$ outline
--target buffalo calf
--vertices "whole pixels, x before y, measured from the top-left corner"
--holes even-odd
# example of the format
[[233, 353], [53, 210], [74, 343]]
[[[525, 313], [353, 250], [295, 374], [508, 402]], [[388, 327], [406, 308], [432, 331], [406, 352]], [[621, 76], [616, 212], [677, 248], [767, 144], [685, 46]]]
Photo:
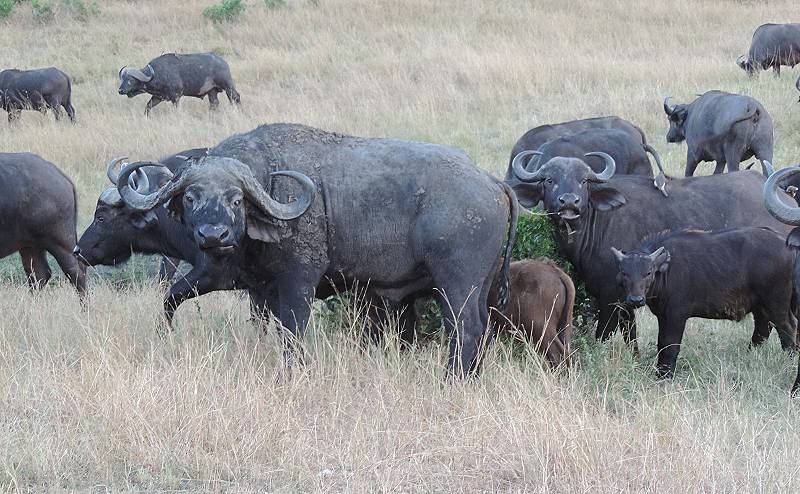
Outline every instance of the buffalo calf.
[[673, 377], [687, 318], [695, 317], [740, 321], [748, 312], [753, 314], [754, 321], [753, 346], [762, 343], [769, 335], [771, 323], [777, 328], [782, 347], [789, 350], [795, 348], [797, 330], [796, 301], [793, 295], [793, 272], [794, 254], [785, 244], [784, 237], [769, 228], [747, 227], [715, 232], [684, 230], [659, 234], [645, 241], [636, 250], [626, 253], [611, 247], [619, 267], [618, 281], [626, 295], [625, 303], [636, 308], [646, 304], [658, 319], [658, 357], [657, 372], [662, 377]]
[[509, 331], [512, 325], [523, 332], [526, 336], [548, 360], [553, 367], [561, 365], [572, 366], [571, 343], [575, 288], [568, 275], [551, 261], [541, 261], [525, 260], [510, 263], [510, 293], [509, 302], [505, 312], [506, 322], [502, 330]]

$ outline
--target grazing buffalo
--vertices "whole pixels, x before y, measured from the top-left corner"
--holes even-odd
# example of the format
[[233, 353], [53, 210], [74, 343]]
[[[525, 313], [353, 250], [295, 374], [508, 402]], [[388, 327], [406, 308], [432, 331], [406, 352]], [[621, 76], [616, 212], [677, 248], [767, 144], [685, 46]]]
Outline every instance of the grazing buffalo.
[[8, 121], [11, 122], [20, 117], [21, 110], [32, 109], [45, 113], [47, 109], [51, 109], [56, 120], [60, 119], [62, 106], [71, 121], [75, 122], [75, 110], [71, 103], [71, 82], [68, 76], [58, 69], [51, 67], [42, 69], [27, 70], [9, 69], [0, 72], [0, 107], [8, 113]]
[[[800, 91], [800, 75], [796, 81], [795, 85], [798, 91]], [[800, 98], [799, 96], [798, 102], [800, 102]]]
[[510, 298], [505, 312], [506, 322], [502, 329], [508, 331], [514, 328], [523, 332], [529, 342], [535, 345], [553, 367], [561, 365], [571, 366], [573, 360], [571, 348], [571, 341], [573, 329], [573, 311], [575, 295], [574, 285], [568, 275], [551, 261], [541, 261], [525, 260], [510, 263]]
[[[576, 277], [584, 281], [588, 292], [596, 299], [599, 310], [597, 337], [604, 339], [610, 336], [620, 322], [627, 339], [635, 340], [636, 328], [632, 312], [617, 310], [624, 299], [624, 293], [616, 282], [617, 266], [610, 248], [633, 249], [648, 235], [669, 229], [692, 228], [715, 230], [741, 226], [767, 226], [779, 231], [787, 231], [786, 227], [772, 217], [764, 208], [761, 191], [764, 177], [753, 171], [678, 179], [668, 178], [669, 197], [665, 197], [652, 186], [652, 178], [632, 175], [613, 176], [615, 167], [612, 159], [608, 159], [607, 169], [598, 175], [584, 161], [574, 158], [554, 158], [531, 173], [523, 169], [519, 159], [513, 167], [522, 183], [513, 187], [524, 207], [533, 207], [541, 201], [557, 230], [556, 237], [560, 254], [572, 263]], [[736, 205], [731, 205], [731, 198], [736, 198]]]
[[[779, 170], [770, 176], [764, 186], [764, 199], [767, 210], [777, 219], [784, 224], [794, 227], [786, 238], [786, 244], [796, 252], [794, 264], [794, 281], [795, 297], [800, 301], [800, 254], [796, 254], [800, 247], [800, 207], [791, 205], [779, 188], [782, 183], [790, 183], [800, 181], [800, 164]], [[799, 365], [796, 379], [792, 388], [792, 394], [796, 394], [800, 388], [800, 363]]]
[[490, 304], [501, 310], [507, 302], [509, 251], [513, 247], [517, 213], [515, 196], [508, 187], [474, 165], [464, 152], [444, 146], [397, 140], [350, 137], [295, 124], [273, 124], [229, 138], [210, 150], [209, 155], [189, 166], [153, 194], [142, 195], [126, 181], [139, 168], [158, 164], [143, 161], [123, 168], [117, 188], [125, 204], [146, 213], [166, 204], [196, 243], [223, 270], [230, 269], [276, 285], [275, 315], [285, 328], [287, 361], [307, 326], [313, 293], [323, 279], [341, 279], [348, 287], [360, 282], [372, 295], [396, 304], [436, 289], [452, 339], [448, 375], [464, 375], [474, 367], [488, 321]]
[[567, 136], [561, 137], [549, 141], [531, 154], [539, 159], [531, 158], [526, 165], [527, 170], [535, 169], [538, 163], [544, 163], [555, 157], [570, 157], [583, 159], [594, 171], [598, 172], [602, 171], [605, 165], [604, 158], [592, 152], [602, 152], [612, 157], [617, 165], [616, 175], [641, 175], [653, 178], [653, 170], [646, 153], [652, 154], [659, 169], [658, 179], [654, 181], [654, 185], [666, 196], [665, 186], [666, 178], [659, 154], [651, 146], [642, 143], [640, 136], [632, 138], [630, 133], [616, 129], [590, 129]]
[[151, 98], [146, 105], [145, 114], [149, 114], [150, 110], [163, 101], [170, 101], [177, 107], [181, 96], [196, 97], [202, 99], [207, 95], [211, 109], [215, 109], [219, 106], [218, 93], [224, 91], [231, 103], [240, 104], [240, 96], [235, 87], [227, 62], [221, 57], [212, 53], [190, 54], [180, 54], [170, 53], [154, 58], [143, 70], [124, 67], [119, 72], [120, 81], [119, 94], [128, 96], [130, 98], [145, 93], [150, 94]]
[[19, 251], [30, 288], [35, 289], [45, 285], [51, 277], [51, 272], [46, 256], [48, 252], [54, 257], [64, 273], [76, 288], [83, 301], [86, 293], [86, 283], [85, 268], [70, 254], [76, 239], [77, 204], [74, 184], [54, 165], [31, 153], [0, 153], [0, 241], [0, 258]]
[[658, 234], [646, 240], [634, 250], [626, 252], [611, 247], [619, 267], [618, 281], [624, 290], [626, 303], [634, 307], [648, 306], [658, 320], [658, 374], [662, 377], [673, 377], [687, 318], [694, 317], [740, 321], [750, 312], [754, 316], [753, 347], [768, 339], [771, 324], [776, 326], [783, 349], [795, 349], [797, 333], [797, 301], [793, 295], [793, 252], [785, 246], [784, 237], [768, 228], [743, 227], [713, 232], [694, 230], [682, 230]]
[[[616, 116], [606, 116], [571, 121], [555, 124], [547, 124], [536, 127], [523, 134], [513, 146], [505, 178], [506, 182], [512, 185], [518, 183], [512, 169], [512, 163], [514, 158], [524, 151], [532, 151], [537, 150], [547, 142], [558, 138], [573, 135], [588, 130], [617, 130], [629, 136], [630, 141], [640, 143], [643, 147], [648, 145], [645, 134], [639, 127], [628, 121]], [[527, 156], [523, 163], [524, 167], [529, 170]]]
[[702, 161], [716, 161], [716, 166], [714, 173], [718, 174], [724, 171], [726, 164], [729, 172], [739, 170], [740, 162], [754, 156], [759, 160], [772, 162], [773, 156], [773, 124], [771, 116], [761, 104], [751, 97], [718, 91], [708, 91], [688, 104], [680, 104], [670, 107], [666, 97], [663, 106], [670, 125], [666, 138], [667, 142], [676, 143], [687, 141], [687, 154], [685, 176], [693, 176], [698, 163]]
[[737, 65], [751, 77], [756, 75], [758, 71], [768, 69], [772, 67], [775, 77], [780, 77], [780, 69], [781, 65], [793, 67], [800, 62], [800, 24], [763, 24], [757, 28], [753, 35], [748, 54], [739, 56], [736, 61]]

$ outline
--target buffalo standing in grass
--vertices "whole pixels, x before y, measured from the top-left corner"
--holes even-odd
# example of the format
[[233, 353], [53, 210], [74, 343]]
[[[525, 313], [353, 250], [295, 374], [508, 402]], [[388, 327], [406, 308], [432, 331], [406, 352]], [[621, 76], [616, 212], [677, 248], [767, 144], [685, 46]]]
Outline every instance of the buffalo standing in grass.
[[[645, 236], [667, 230], [685, 228], [716, 230], [740, 226], [767, 226], [779, 231], [787, 231], [786, 227], [772, 217], [764, 208], [761, 191], [765, 177], [753, 171], [679, 179], [668, 179], [669, 197], [665, 197], [652, 186], [652, 178], [632, 175], [614, 176], [614, 162], [609, 158], [607, 169], [598, 175], [582, 160], [574, 158], [554, 158], [532, 171], [523, 170], [521, 163], [524, 153], [520, 153], [513, 168], [522, 183], [513, 186], [521, 204], [530, 208], [541, 202], [555, 226], [559, 253], [573, 264], [576, 278], [584, 281], [587, 289], [597, 302], [599, 312], [596, 336], [605, 340], [620, 324], [628, 340], [635, 340], [636, 330], [633, 312], [620, 305], [625, 295], [616, 282], [617, 266], [610, 247], [633, 250]], [[731, 203], [731, 198], [736, 198], [735, 205]]]
[[201, 99], [207, 96], [212, 110], [219, 106], [218, 93], [224, 91], [231, 103], [240, 104], [240, 96], [235, 87], [227, 62], [221, 57], [212, 53], [190, 54], [181, 54], [169, 53], [153, 59], [144, 69], [122, 68], [119, 73], [120, 81], [119, 94], [131, 97], [146, 93], [152, 95], [145, 108], [145, 114], [149, 115], [151, 109], [164, 101], [171, 101], [177, 108], [180, 97], [187, 96], [196, 97]]
[[287, 360], [307, 327], [313, 293], [323, 279], [341, 279], [348, 287], [360, 282], [372, 295], [396, 304], [435, 290], [439, 297], [451, 336], [449, 375], [464, 375], [475, 367], [492, 305], [502, 309], [507, 301], [509, 252], [513, 246], [517, 214], [516, 198], [508, 187], [474, 165], [463, 151], [437, 145], [387, 139], [357, 138], [292, 124], [264, 125], [248, 133], [233, 136], [209, 151], [209, 155], [188, 167], [155, 193], [142, 195], [129, 186], [127, 179], [135, 170], [154, 163], [135, 163], [122, 170], [117, 189], [127, 205], [145, 212], [166, 204], [201, 249], [222, 268], [276, 283], [275, 314], [285, 329]]
[[685, 177], [693, 176], [697, 165], [702, 161], [716, 161], [715, 174], [723, 173], [726, 165], [729, 172], [739, 170], [740, 162], [754, 156], [759, 160], [772, 162], [773, 156], [773, 120], [762, 104], [750, 97], [718, 91], [708, 91], [689, 104], [680, 104], [670, 107], [666, 97], [663, 106], [670, 125], [666, 138], [667, 142], [676, 143], [687, 141], [687, 151]]
[[770, 334], [770, 324], [776, 326], [783, 349], [794, 349], [796, 345], [797, 325], [797, 301], [793, 294], [793, 252], [785, 246], [784, 237], [768, 228], [746, 227], [714, 232], [683, 230], [655, 235], [630, 252], [611, 249], [619, 267], [618, 280], [625, 294], [625, 302], [634, 307], [648, 306], [658, 320], [658, 372], [661, 377], [673, 377], [687, 319], [694, 317], [740, 321], [751, 312], [754, 320], [753, 347], [761, 344]]
[[782, 65], [793, 67], [800, 62], [800, 24], [763, 24], [757, 28], [753, 35], [748, 54], [739, 56], [736, 61], [737, 65], [751, 77], [756, 75], [758, 71], [772, 68], [775, 77], [780, 77], [780, 69]]
[[540, 351], [554, 368], [563, 365], [569, 367], [573, 362], [571, 343], [573, 328], [573, 311], [575, 295], [575, 287], [568, 275], [551, 261], [541, 261], [525, 260], [510, 263], [510, 298], [505, 312], [506, 320], [503, 326], [507, 332], [512, 326], [524, 333], [528, 341]]
[[46, 284], [52, 275], [46, 256], [48, 252], [55, 258], [64, 273], [76, 288], [82, 300], [86, 293], [86, 283], [85, 268], [70, 254], [76, 239], [77, 203], [74, 184], [54, 165], [31, 153], [0, 153], [0, 232], [0, 258], [19, 251], [30, 288], [35, 289]]
[[75, 122], [75, 110], [71, 103], [71, 82], [68, 76], [58, 69], [51, 67], [43, 69], [25, 70], [11, 69], [0, 71], [0, 107], [8, 113], [8, 121], [12, 122], [20, 116], [22, 110], [33, 109], [44, 113], [48, 109], [52, 110], [56, 120], [60, 119], [62, 106], [71, 121]]

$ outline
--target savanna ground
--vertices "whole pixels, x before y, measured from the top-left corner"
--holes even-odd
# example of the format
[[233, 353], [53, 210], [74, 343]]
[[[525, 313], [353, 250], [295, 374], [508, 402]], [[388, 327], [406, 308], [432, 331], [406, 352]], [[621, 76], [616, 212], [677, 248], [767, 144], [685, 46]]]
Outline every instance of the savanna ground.
[[[70, 286], [56, 282], [40, 293], [28, 293], [17, 256], [3, 261], [0, 289], [0, 489], [9, 490], [414, 491], [647, 492], [797, 492], [800, 488], [800, 402], [787, 396], [798, 362], [781, 352], [775, 338], [757, 351], [746, 350], [752, 323], [690, 322], [675, 381], [658, 383], [653, 377], [656, 332], [653, 318], [642, 310], [641, 359], [636, 361], [618, 338], [604, 345], [582, 337], [578, 343], [579, 370], [568, 377], [551, 374], [536, 356], [505, 343], [491, 348], [482, 377], [465, 383], [443, 385], [446, 346], [435, 341], [401, 354], [394, 343], [362, 352], [356, 343], [357, 311], [346, 310], [338, 321], [320, 307], [308, 335], [308, 365], [290, 379], [278, 379], [281, 357], [275, 331], [263, 336], [248, 320], [246, 301], [234, 293], [210, 294], [181, 307], [175, 333], [157, 333], [161, 291], [153, 281], [154, 260], [139, 261], [124, 268], [92, 270], [90, 307], [82, 311]], [[200, 14], [211, 1], [98, 1], [98, 10], [82, 19], [56, 0], [56, 19], [42, 25], [24, 1], [0, 27], [1, 66], [27, 68], [56, 65], [71, 75], [78, 122], [74, 127], [28, 111], [13, 129], [0, 123], [0, 152], [32, 151], [64, 168], [79, 188], [81, 230], [89, 223], [98, 193], [107, 186], [103, 166], [113, 155], [147, 159], [215, 142], [265, 122], [298, 122], [363, 136], [392, 136], [447, 144], [466, 149], [480, 166], [502, 176], [514, 141], [536, 124], [613, 113], [641, 124], [673, 173], [681, 175], [686, 146], [665, 144], [666, 121], [660, 102], [668, 94], [682, 101], [711, 88], [750, 94], [764, 103], [775, 119], [777, 167], [800, 161], [800, 107], [792, 70], [776, 81], [766, 72], [752, 82], [733, 64], [759, 23], [797, 21], [797, 2], [669, 1], [660, 3], [619, 0], [609, 2], [444, 0], [430, 1], [298, 0], [273, 10], [254, 0], [237, 22], [215, 27]], [[222, 100], [219, 112], [209, 113], [206, 101], [184, 99], [179, 111], [164, 103], [145, 119], [146, 96], [130, 100], [117, 95], [117, 71], [125, 64], [141, 67], [161, 52], [217, 51], [228, 59], [244, 103], [236, 110]]]

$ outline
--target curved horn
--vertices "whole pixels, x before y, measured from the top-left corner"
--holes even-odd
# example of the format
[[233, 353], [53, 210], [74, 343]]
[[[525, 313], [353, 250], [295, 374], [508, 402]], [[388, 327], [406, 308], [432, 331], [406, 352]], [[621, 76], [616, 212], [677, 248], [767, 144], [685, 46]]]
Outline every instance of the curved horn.
[[302, 192], [296, 200], [290, 203], [282, 203], [274, 199], [255, 178], [250, 171], [241, 177], [246, 192], [259, 209], [270, 216], [282, 220], [291, 220], [297, 218], [306, 212], [313, 203], [316, 195], [316, 186], [310, 178], [302, 173], [294, 171], [278, 171], [270, 173], [270, 177], [285, 176], [293, 179], [300, 185]]
[[115, 158], [108, 162], [107, 169], [107, 176], [112, 184], [117, 185], [117, 180], [119, 176], [120, 172], [116, 171], [117, 165], [123, 162], [129, 158], [126, 156], [124, 157]]
[[656, 163], [657, 167], [661, 174], [665, 175], [665, 171], [659, 154], [653, 147], [648, 144], [645, 144], [645, 151], [653, 156]]
[[118, 74], [120, 78], [120, 79], [124, 77], [124, 73], [127, 67], [128, 66], [123, 66], [120, 70]]
[[747, 60], [746, 55], [740, 55], [736, 60], [736, 64], [741, 67], [743, 67], [746, 60]]
[[129, 75], [134, 78], [142, 82], [146, 83], [151, 81], [154, 75], [154, 72], [149, 64], [148, 66], [150, 69], [151, 75], [145, 74], [142, 70], [136, 69], [126, 68], [123, 74], [122, 70], [120, 75]]
[[784, 168], [770, 175], [765, 184], [763, 190], [765, 207], [778, 220], [786, 224], [794, 226], [800, 226], [800, 207], [787, 206], [778, 195], [779, 184], [800, 173], [800, 166], [795, 166]]
[[540, 156], [544, 153], [534, 150], [526, 150], [528, 151], [523, 151], [517, 154], [512, 161], [512, 170], [517, 179], [524, 182], [536, 182], [541, 181], [545, 178], [540, 177], [540, 168], [533, 172], [529, 172], [523, 167], [522, 162], [523, 159], [528, 156]]
[[766, 160], [760, 160], [762, 168], [762, 173], [766, 176], [764, 177], [768, 177], [775, 173], [775, 171], [773, 166], [770, 161]]
[[614, 174], [616, 170], [616, 165], [614, 159], [609, 155], [603, 152], [591, 152], [585, 154], [586, 157], [595, 156], [602, 158], [606, 164], [605, 169], [599, 174], [592, 172], [594, 176], [591, 180], [593, 182], [605, 182], [609, 180]]
[[621, 262], [625, 257], [625, 253], [622, 251], [612, 246], [611, 250], [615, 258], [618, 262]]
[[800, 92], [800, 78], [799, 76], [796, 82], [796, 87]]
[[138, 192], [143, 193], [147, 192], [150, 187], [149, 179], [146, 173], [141, 169], [136, 169], [134, 174], [130, 175], [128, 178], [128, 185], [132, 188]]
[[118, 178], [117, 189], [123, 201], [131, 208], [141, 210], [150, 210], [169, 198], [183, 187], [182, 181], [175, 182], [170, 181], [156, 191], [150, 194], [143, 194], [131, 186], [130, 178], [133, 173], [143, 167], [151, 166], [164, 168], [170, 177], [174, 177], [172, 173], [167, 167], [162, 164], [153, 162], [136, 162], [123, 168]]
[[123, 202], [121, 197], [117, 189], [113, 187], [109, 187], [102, 192], [99, 198], [99, 202], [110, 206], [115, 207], [122, 206]]
[[670, 108], [668, 102], [671, 97], [669, 96], [664, 99], [663, 105], [665, 113], [669, 116], [674, 112], [674, 107]]

